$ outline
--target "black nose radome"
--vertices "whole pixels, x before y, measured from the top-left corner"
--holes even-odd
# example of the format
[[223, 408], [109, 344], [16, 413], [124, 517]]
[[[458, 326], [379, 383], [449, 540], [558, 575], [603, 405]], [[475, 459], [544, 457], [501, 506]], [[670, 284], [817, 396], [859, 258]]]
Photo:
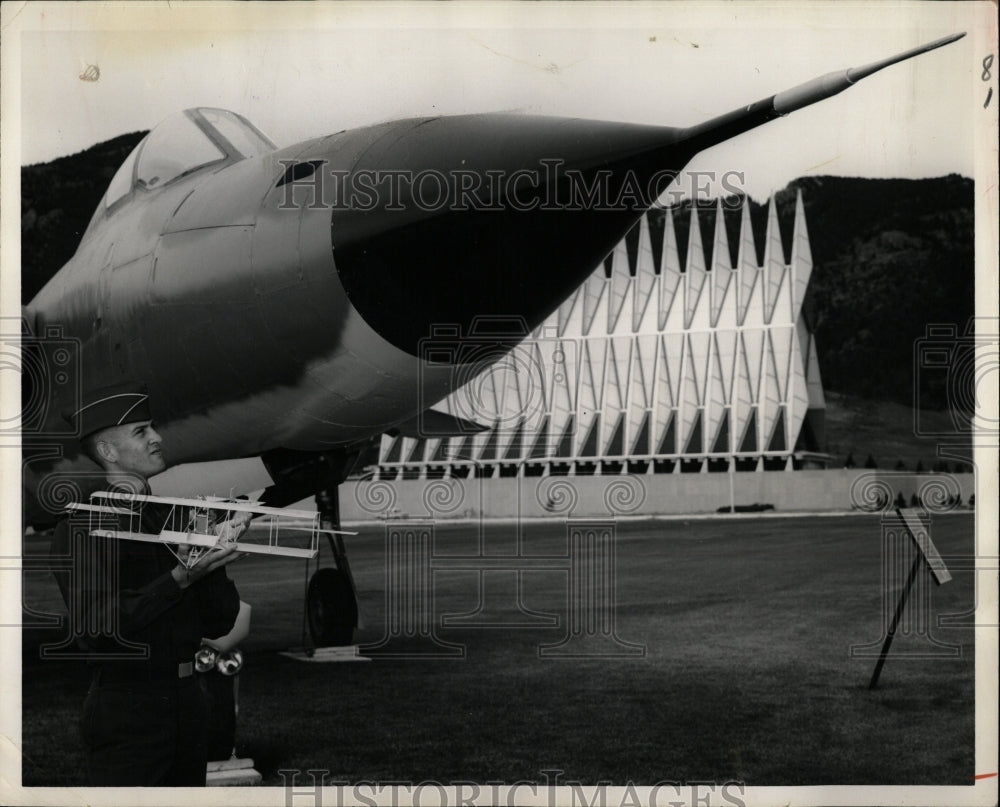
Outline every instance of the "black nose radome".
[[335, 209], [332, 218], [334, 256], [339, 276], [352, 304], [375, 330], [398, 348], [419, 356], [419, 343], [439, 327], [453, 327], [466, 336], [478, 320], [517, 318], [529, 329], [538, 325], [586, 278], [662, 191], [688, 158], [688, 148], [673, 145], [678, 130], [590, 121], [502, 116], [472, 116], [400, 123], [404, 130], [380, 137], [351, 168], [351, 174], [339, 181], [349, 184], [357, 177], [370, 178], [374, 190], [363, 197], [355, 192], [355, 201], [370, 204], [372, 209]]

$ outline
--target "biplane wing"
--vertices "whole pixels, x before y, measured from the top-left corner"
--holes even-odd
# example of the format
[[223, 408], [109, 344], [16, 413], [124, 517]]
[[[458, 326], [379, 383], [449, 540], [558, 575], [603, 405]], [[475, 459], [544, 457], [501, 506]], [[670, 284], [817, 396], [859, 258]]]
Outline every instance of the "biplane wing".
[[[318, 554], [318, 538], [319, 534], [354, 535], [354, 532], [324, 528], [317, 512], [266, 507], [243, 501], [192, 499], [98, 490], [91, 495], [92, 504], [70, 503], [66, 509], [88, 514], [90, 535], [101, 537], [163, 544], [170, 548], [183, 564], [190, 566], [205, 552], [217, 547], [232, 546], [242, 552], [286, 557], [312, 559]], [[247, 529], [234, 540], [225, 540], [226, 527], [235, 513], [246, 516]], [[155, 520], [162, 525], [156, 533], [141, 528], [150, 522], [150, 513], [143, 510], [150, 505], [157, 507]], [[187, 547], [189, 552], [174, 551], [173, 547]], [[250, 527], [248, 522], [266, 518]]]
[[[196, 499], [177, 497], [156, 496], [151, 494], [142, 494], [119, 491], [97, 491], [91, 494], [91, 499], [103, 499], [107, 501], [132, 502], [152, 502], [158, 504], [233, 512], [246, 512], [258, 516], [268, 515], [292, 519], [318, 519], [318, 513], [314, 511], [296, 510], [258, 505], [248, 500], [236, 500], [216, 498], [200, 498]], [[344, 532], [344, 534], [357, 534], [353, 532]]]

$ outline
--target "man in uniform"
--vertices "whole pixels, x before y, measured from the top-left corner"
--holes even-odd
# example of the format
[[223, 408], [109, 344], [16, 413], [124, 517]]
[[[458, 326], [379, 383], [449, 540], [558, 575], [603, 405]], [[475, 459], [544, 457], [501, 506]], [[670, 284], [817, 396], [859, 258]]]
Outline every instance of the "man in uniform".
[[[73, 558], [72, 570], [56, 576], [69, 612], [72, 631], [92, 666], [92, 682], [84, 706], [81, 726], [89, 783], [94, 786], [204, 786], [206, 777], [206, 725], [207, 705], [193, 670], [193, 659], [204, 637], [220, 637], [231, 630], [240, 607], [238, 592], [223, 567], [242, 556], [230, 546], [211, 549], [188, 569], [166, 545], [90, 536], [86, 519], [71, 517], [59, 523], [52, 538], [52, 555]], [[148, 478], [165, 469], [160, 437], [153, 426], [148, 397], [142, 388], [130, 385], [98, 390], [85, 396], [81, 407], [65, 416], [77, 427], [84, 451], [104, 468], [108, 489], [148, 494]], [[158, 534], [170, 509], [147, 501], [141, 509], [141, 532]]]

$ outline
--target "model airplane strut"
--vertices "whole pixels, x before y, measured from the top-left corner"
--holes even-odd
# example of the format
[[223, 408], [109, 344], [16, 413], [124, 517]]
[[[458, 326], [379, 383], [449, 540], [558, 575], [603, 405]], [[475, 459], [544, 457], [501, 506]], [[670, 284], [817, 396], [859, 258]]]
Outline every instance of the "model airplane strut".
[[[231, 547], [247, 553], [310, 559], [317, 555], [319, 534], [356, 535], [356, 532], [326, 529], [322, 526], [320, 513], [260, 506], [248, 501], [217, 500], [165, 497], [116, 491], [98, 491], [91, 494], [91, 503], [70, 503], [66, 509], [88, 514], [90, 535], [100, 537], [164, 544], [186, 568], [191, 568], [205, 552]], [[157, 509], [154, 519], [162, 524], [156, 532], [147, 530], [152, 516], [146, 509], [146, 530], [143, 526], [144, 507], [154, 505]], [[267, 518], [255, 526], [266, 527], [266, 534], [257, 528], [252, 535], [248, 530], [251, 520]], [[301, 535], [290, 536], [286, 533], [307, 534], [304, 542]]]

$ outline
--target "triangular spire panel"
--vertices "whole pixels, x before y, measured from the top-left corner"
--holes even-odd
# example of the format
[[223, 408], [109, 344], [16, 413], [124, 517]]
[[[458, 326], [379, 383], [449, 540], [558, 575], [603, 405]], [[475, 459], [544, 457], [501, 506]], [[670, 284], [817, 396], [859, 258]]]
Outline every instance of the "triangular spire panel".
[[651, 304], [657, 284], [657, 280], [647, 217], [645, 214], [640, 220], [636, 272], [633, 281], [633, 298], [632, 331], [638, 333], [651, 333], [655, 330], [656, 304]]
[[477, 436], [477, 454], [476, 459], [483, 461], [495, 460], [497, 458], [498, 438], [498, 427], [495, 423], [493, 427]]
[[793, 327], [778, 327], [769, 329], [769, 333], [775, 360], [776, 376], [778, 381], [779, 397], [781, 401], [786, 401], [788, 397], [789, 377], [791, 370], [791, 359], [795, 335]]
[[424, 461], [426, 457], [425, 453], [427, 441], [425, 438], [404, 438], [403, 455], [405, 461], [411, 463], [420, 463]]
[[699, 405], [704, 405], [707, 398], [707, 385], [711, 364], [711, 354], [712, 336], [711, 332], [690, 332], [688, 336], [688, 343], [691, 360], [691, 369], [697, 385], [697, 400]]
[[599, 447], [598, 443], [599, 437], [601, 418], [596, 412], [585, 428], [581, 425], [581, 430], [577, 435], [579, 440], [577, 454], [582, 457], [594, 457], [598, 456]]
[[710, 440], [716, 435], [727, 410], [726, 390], [723, 382], [722, 373], [716, 342], [712, 338], [709, 349], [709, 366], [706, 387], [706, 403], [705, 407], [706, 427], [706, 433]]
[[439, 463], [448, 461], [450, 459], [449, 446], [449, 438], [435, 438], [428, 441], [428, 446], [427, 455], [431, 461]]
[[656, 346], [657, 340], [655, 334], [645, 334], [635, 337], [633, 349], [633, 364], [631, 372], [631, 385], [629, 401], [629, 407], [636, 410], [644, 410], [650, 408], [653, 402], [653, 386], [655, 379]]
[[734, 377], [738, 346], [738, 332], [734, 330], [716, 330], [713, 335], [716, 347], [716, 353], [720, 367], [720, 374], [724, 390], [724, 399], [726, 403], [732, 402]]
[[740, 442], [737, 450], [741, 453], [756, 453], [759, 449], [758, 430], [757, 407], [752, 407], [739, 434]]
[[815, 337], [810, 336], [809, 343], [809, 350], [806, 374], [807, 385], [809, 394], [810, 408], [815, 408], [820, 409], [825, 408], [825, 398], [820, 373]]
[[764, 272], [766, 288], [764, 303], [764, 322], [768, 324], [778, 324], [784, 322], [788, 312], [780, 312], [775, 320], [775, 309], [786, 272], [781, 235], [779, 227], [775, 200], [772, 196], [768, 206], [768, 213], [764, 260]]
[[684, 307], [682, 277], [672, 213], [668, 208], [665, 215], [665, 227], [664, 231], [661, 264], [661, 272], [659, 278], [658, 321], [658, 331], [683, 329]]
[[732, 397], [733, 433], [738, 440], [744, 433], [748, 422], [750, 418], [755, 398], [751, 384], [751, 379], [742, 339], [736, 340], [737, 350]]
[[767, 451], [781, 452], [786, 451], [789, 445], [787, 438], [785, 427], [785, 411], [783, 406], [780, 406], [775, 415], [771, 429], [770, 438], [767, 447]]
[[529, 346], [522, 344], [502, 361], [503, 374], [498, 383], [503, 383], [502, 404], [499, 420], [501, 426], [498, 436], [498, 455], [505, 458], [510, 451], [511, 443], [517, 435], [521, 424], [523, 424], [526, 402], [521, 388], [522, 384], [530, 385], [530, 373], [532, 366], [527, 359]]
[[[507, 444], [503, 451], [502, 457], [506, 460], [516, 461], [522, 458], [524, 450], [524, 431], [525, 429], [523, 420], [516, 424], [508, 424], [507, 429], [510, 433], [510, 437], [506, 442]], [[513, 429], [509, 427], [513, 425]]]
[[703, 295], [707, 278], [705, 258], [696, 206], [692, 205], [691, 212], [684, 290], [685, 298], [685, 318], [684, 325], [685, 329], [696, 328], [702, 329], [711, 327], [708, 307], [707, 293]]
[[[701, 423], [701, 409], [704, 399], [704, 387], [707, 365], [707, 334], [693, 333], [688, 335], [687, 349], [682, 370], [682, 379], [679, 416], [680, 417], [679, 434], [681, 445], [687, 447], [691, 441], [693, 429]], [[697, 337], [706, 337], [704, 340]]]
[[794, 290], [791, 315], [794, 321], [800, 315], [808, 286], [812, 274], [813, 264], [803, 204], [801, 189], [797, 188], [791, 262], [793, 276]]
[[454, 461], [474, 461], [476, 456], [476, 447], [473, 434], [463, 438], [453, 438], [450, 448], [450, 458]]
[[[668, 353], [667, 336], [663, 336], [658, 339], [659, 354], [656, 363], [656, 382], [654, 390], [653, 423], [653, 433], [654, 445], [659, 445], [663, 438], [670, 421], [678, 394], [679, 376], [672, 374], [671, 366], [666, 359]], [[676, 368], [678, 375], [681, 363], [681, 356], [678, 352]], [[682, 344], [677, 348], [679, 352], [682, 348]]]
[[764, 347], [764, 358], [762, 370], [760, 406], [761, 433], [767, 440], [772, 433], [775, 420], [782, 402], [781, 390], [778, 379], [778, 373], [769, 338]]
[[[735, 292], [730, 293], [734, 272], [731, 265], [728, 239], [726, 234], [724, 213], [721, 198], [717, 203], [712, 256], [710, 325], [714, 328], [719, 327], [723, 308], [728, 299], [732, 304], [735, 300]], [[729, 305], [728, 310], [731, 321], [726, 323], [729, 327], [735, 327], [735, 305]]]
[[663, 425], [657, 429], [656, 444], [657, 448], [655, 453], [661, 455], [674, 455], [678, 454], [676, 436], [676, 427], [677, 415], [676, 410], [666, 409], [663, 414]]
[[631, 359], [632, 337], [616, 337], [607, 340], [609, 346], [606, 366], [603, 411], [607, 415], [603, 422], [604, 430], [600, 436], [601, 446], [607, 446], [611, 430], [618, 427], [618, 414], [625, 410], [627, 401], [628, 381]]
[[743, 349], [749, 378], [752, 399], [755, 403], [759, 402], [761, 394], [760, 382], [762, 371], [765, 340], [765, 331], [756, 329], [745, 329], [741, 331]]
[[[601, 301], [606, 298], [605, 291], [607, 283], [602, 265], [586, 279], [582, 288], [583, 305], [582, 310], [582, 335], [586, 336], [592, 334], [598, 336], [603, 335], [604, 331], [600, 328], [606, 320], [601, 320], [598, 316]], [[600, 323], [595, 331], [595, 322]]]
[[801, 354], [796, 350], [792, 358], [793, 369], [791, 373], [788, 393], [787, 414], [788, 432], [790, 436], [790, 445], [794, 446], [797, 442], [798, 437], [809, 407], [808, 391]]
[[727, 454], [731, 453], [729, 424], [730, 420], [730, 412], [727, 407], [722, 413], [721, 417], [717, 419], [714, 429], [710, 434], [714, 434], [709, 450], [713, 454]]
[[398, 437], [393, 437], [387, 434], [381, 435], [380, 450], [380, 463], [395, 463], [400, 461], [402, 444], [402, 438]]
[[523, 344], [526, 365], [518, 375], [519, 391], [522, 402], [522, 413], [525, 423], [525, 429], [530, 432], [539, 426], [543, 417], [551, 408], [547, 379], [553, 375], [554, 354], [557, 341], [552, 338]]
[[670, 407], [675, 407], [679, 405], [681, 397], [681, 373], [685, 351], [685, 339], [683, 333], [666, 333], [662, 338], [661, 342], [662, 350], [661, 373], [660, 380], [669, 379], [670, 389], [670, 395], [669, 399], [663, 397], [664, 387], [659, 385], [657, 391], [660, 396], [660, 400]]
[[549, 393], [550, 406], [548, 410], [550, 417], [550, 431], [554, 437], [561, 435], [566, 424], [576, 410], [576, 388], [577, 376], [583, 360], [579, 353], [580, 343], [568, 340], [559, 340], [558, 344], [551, 350], [551, 369], [548, 376], [550, 382]]
[[[605, 360], [608, 343], [606, 339], [593, 339], [583, 341], [582, 359], [579, 388], [578, 422], [579, 437], [589, 439], [588, 435], [598, 421], [603, 403], [605, 368]], [[594, 435], [594, 445], [596, 450], [597, 434]]]
[[545, 415], [539, 425], [534, 431], [534, 439], [530, 447], [527, 455], [529, 459], [539, 459], [546, 458], [554, 453], [554, 446], [551, 442], [550, 429], [551, 422], [549, 417]]
[[609, 348], [605, 381], [604, 407], [608, 409], [622, 409], [626, 407], [633, 338], [629, 337], [615, 337], [608, 340]]
[[[625, 452], [624, 435], [625, 413], [619, 412], [610, 427], [605, 426], [605, 430], [609, 435], [602, 447], [603, 448], [602, 455], [607, 456], [617, 457], [623, 456]], [[615, 416], [609, 412], [607, 420]]]
[[569, 298], [561, 304], [557, 310], [557, 322], [558, 334], [561, 338], [569, 333], [575, 334], [582, 333], [582, 305], [580, 301], [582, 297], [582, 288], [577, 288]]
[[685, 454], [692, 454], [696, 455], [704, 453], [704, 443], [703, 414], [701, 410], [694, 410], [692, 421], [688, 424], [686, 434], [683, 442]]
[[747, 322], [750, 306], [755, 297], [759, 299], [757, 258], [749, 208], [749, 201], [744, 198], [741, 214], [740, 237], [737, 264], [738, 279], [737, 312], [737, 320], [739, 325], [763, 324], [762, 307], [760, 311], [759, 322]]
[[642, 456], [651, 454], [650, 439], [650, 411], [639, 412], [639, 422], [630, 428], [629, 447], [629, 454], [633, 456]]
[[553, 436], [558, 438], [552, 455], [562, 458], [566, 458], [575, 456], [574, 445], [574, 440], [576, 432], [576, 423], [574, 418], [570, 418], [560, 431], [552, 431]]
[[612, 255], [612, 272], [610, 281], [608, 310], [607, 329], [607, 334], [631, 333], [631, 314], [627, 312], [625, 321], [619, 323], [625, 301], [629, 296], [631, 280], [626, 242], [623, 238], [616, 246]]

